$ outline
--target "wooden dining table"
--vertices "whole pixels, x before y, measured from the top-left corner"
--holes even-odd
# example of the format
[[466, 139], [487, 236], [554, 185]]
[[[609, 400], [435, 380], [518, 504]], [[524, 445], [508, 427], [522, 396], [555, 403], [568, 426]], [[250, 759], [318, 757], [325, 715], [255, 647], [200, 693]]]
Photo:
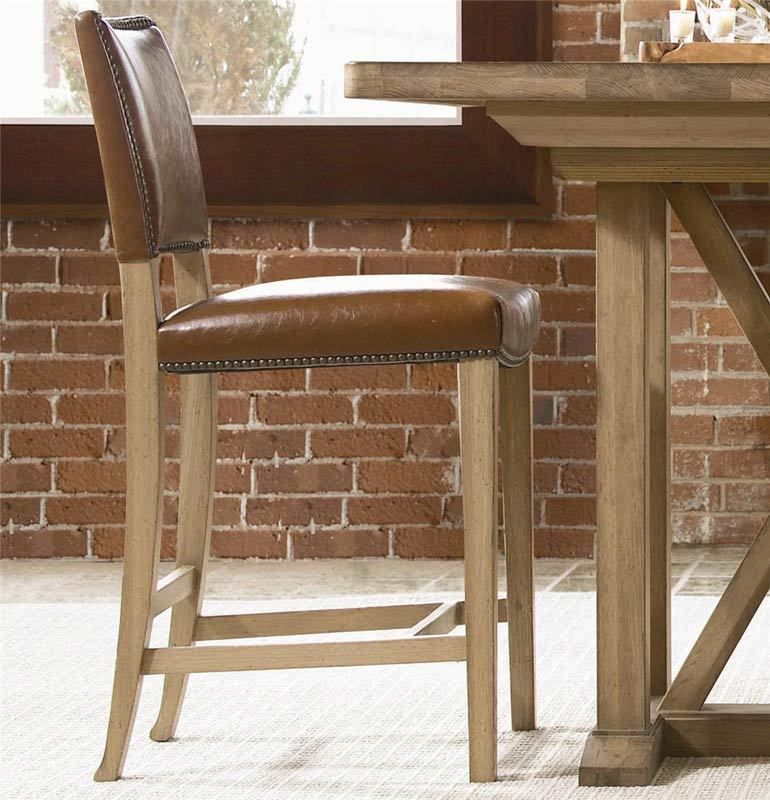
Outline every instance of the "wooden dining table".
[[723, 49], [715, 59], [701, 46], [699, 59], [723, 63], [697, 63], [679, 58], [651, 63], [356, 63], [346, 65], [346, 96], [480, 107], [522, 145], [549, 148], [554, 172], [562, 178], [597, 182], [596, 254], [597, 264], [597, 721], [585, 744], [579, 772], [580, 785], [642, 785], [651, 783], [664, 756], [770, 757], [770, 704], [707, 704], [708, 695], [770, 587], [770, 520], [766, 520], [675, 678], [671, 676], [671, 494], [669, 308], [670, 290], [670, 209], [679, 217], [765, 370], [770, 374], [770, 299], [704, 184], [708, 182], [770, 182], [770, 63], [759, 63], [769, 51], [742, 49], [741, 63], [732, 63]]

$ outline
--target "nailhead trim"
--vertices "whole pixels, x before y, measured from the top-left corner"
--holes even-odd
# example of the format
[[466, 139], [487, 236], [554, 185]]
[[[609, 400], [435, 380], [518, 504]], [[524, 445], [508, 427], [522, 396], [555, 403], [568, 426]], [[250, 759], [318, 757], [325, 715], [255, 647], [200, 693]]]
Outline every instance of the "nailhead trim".
[[162, 245], [157, 247], [157, 252], [178, 252], [182, 251], [187, 252], [209, 248], [211, 242], [207, 239], [203, 239], [199, 241], [183, 241], [167, 245]]
[[435, 351], [389, 354], [277, 358], [273, 359], [207, 360], [187, 362], [161, 362], [158, 367], [163, 371], [171, 373], [224, 371], [242, 371], [266, 369], [392, 363], [404, 363], [454, 361], [475, 358], [486, 358], [498, 356], [498, 350], [491, 349], [480, 349], [445, 351]]
[[155, 21], [151, 17], [141, 16], [131, 16], [104, 18], [105, 22], [115, 29], [122, 30], [143, 30], [156, 25]]
[[[162, 252], [186, 252], [199, 250], [211, 247], [208, 238], [197, 241], [183, 241], [159, 246], [156, 240], [150, 208], [150, 199], [140, 153], [124, 89], [121, 83], [119, 69], [110, 45], [105, 37], [97, 19], [96, 28], [111, 69], [118, 94], [134, 167], [139, 182], [146, 237], [151, 256], [156, 257]], [[124, 17], [102, 18], [106, 24], [117, 30], [145, 30], [155, 25], [154, 20], [146, 16]]]

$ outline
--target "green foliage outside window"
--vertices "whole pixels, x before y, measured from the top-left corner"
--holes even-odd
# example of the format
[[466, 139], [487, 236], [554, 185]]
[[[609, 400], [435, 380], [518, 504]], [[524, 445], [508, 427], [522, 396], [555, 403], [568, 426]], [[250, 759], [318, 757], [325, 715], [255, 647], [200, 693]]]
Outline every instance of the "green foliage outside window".
[[[104, 16], [146, 15], [154, 19], [166, 37], [179, 71], [193, 114], [241, 115], [280, 114], [287, 98], [296, 84], [301, 64], [302, 51], [296, 47], [291, 30], [295, 10], [293, 0], [110, 0], [101, 0], [98, 7]], [[51, 112], [61, 114], [81, 114], [89, 112], [89, 103], [74, 32], [74, 17], [78, 9], [72, 0], [48, 4], [50, 41], [60, 65], [61, 90], [46, 102]]]

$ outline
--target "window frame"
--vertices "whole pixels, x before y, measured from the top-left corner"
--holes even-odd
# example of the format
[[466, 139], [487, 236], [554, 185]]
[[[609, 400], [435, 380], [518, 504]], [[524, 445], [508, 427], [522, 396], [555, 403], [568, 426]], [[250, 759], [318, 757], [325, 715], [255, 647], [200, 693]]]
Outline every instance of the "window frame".
[[[244, 125], [213, 124], [195, 125], [211, 216], [359, 218], [384, 218], [393, 216], [486, 218], [547, 216], [552, 210], [551, 168], [547, 150], [520, 146], [480, 108], [462, 108], [461, 124], [404, 124]], [[3, 124], [0, 136], [0, 193], [3, 217], [86, 217], [106, 214], [106, 199], [93, 124], [45, 124]], [[552, 3], [534, 0], [461, 0], [460, 17], [462, 61], [550, 61], [552, 54]]]

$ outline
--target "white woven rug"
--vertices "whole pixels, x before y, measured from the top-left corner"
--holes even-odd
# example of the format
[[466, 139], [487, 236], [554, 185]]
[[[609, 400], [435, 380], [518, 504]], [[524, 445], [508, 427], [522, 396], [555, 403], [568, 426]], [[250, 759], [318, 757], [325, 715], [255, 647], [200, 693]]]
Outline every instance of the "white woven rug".
[[[192, 677], [177, 741], [160, 745], [147, 738], [158, 704], [161, 678], [147, 678], [123, 781], [96, 785], [90, 778], [100, 759], [107, 718], [118, 606], [103, 604], [11, 604], [2, 606], [2, 796], [7, 800], [106, 799], [305, 800], [458, 800], [462, 798], [526, 798], [532, 800], [603, 798], [682, 798], [686, 800], [767, 800], [770, 796], [770, 760], [667, 760], [655, 786], [636, 789], [579, 789], [577, 770], [583, 742], [594, 718], [594, 595], [549, 593], [538, 597], [540, 730], [530, 733], [506, 733], [508, 712], [504, 638], [501, 642], [500, 780], [496, 784], [470, 786], [466, 781], [466, 752], [464, 666], [451, 664], [227, 674]], [[770, 603], [766, 601], [712, 696], [714, 702], [770, 702]], [[716, 602], [715, 597], [675, 597], [675, 662], [680, 661]], [[211, 603], [207, 611], [274, 610], [275, 604]]]

